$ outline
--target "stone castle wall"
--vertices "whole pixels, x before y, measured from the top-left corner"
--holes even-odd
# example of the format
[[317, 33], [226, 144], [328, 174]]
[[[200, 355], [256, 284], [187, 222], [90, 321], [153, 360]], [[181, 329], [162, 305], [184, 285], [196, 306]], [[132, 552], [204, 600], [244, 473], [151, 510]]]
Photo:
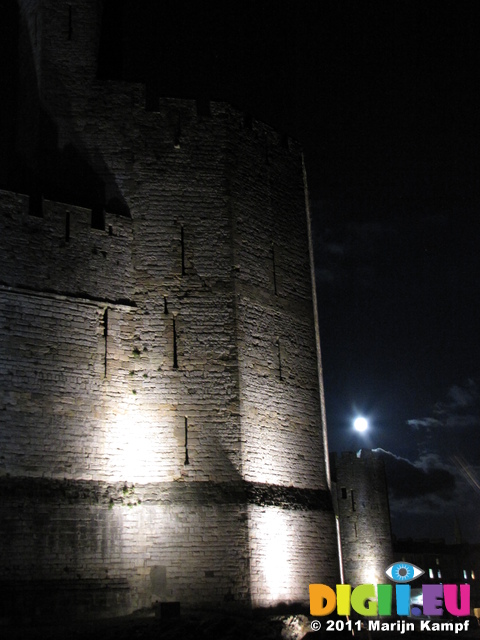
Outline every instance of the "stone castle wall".
[[[34, 604], [38, 615], [60, 610], [93, 615], [131, 611], [157, 600], [178, 600], [186, 604], [223, 604], [267, 606], [283, 601], [307, 601], [310, 582], [335, 583], [337, 567], [334, 519], [328, 486], [322, 426], [302, 156], [298, 144], [221, 103], [211, 103], [206, 110], [193, 100], [147, 97], [144, 85], [96, 80], [92, 72], [91, 42], [97, 3], [65, 3], [58, 1], [28, 4], [21, 26], [37, 69], [41, 118], [30, 117], [40, 142], [32, 163], [36, 190], [28, 195], [0, 192], [0, 332], [0, 490], [2, 497], [0, 582], [8, 595], [6, 611]], [[60, 27], [70, 10], [73, 24], [69, 38]], [[38, 52], [31, 36], [36, 23]]]

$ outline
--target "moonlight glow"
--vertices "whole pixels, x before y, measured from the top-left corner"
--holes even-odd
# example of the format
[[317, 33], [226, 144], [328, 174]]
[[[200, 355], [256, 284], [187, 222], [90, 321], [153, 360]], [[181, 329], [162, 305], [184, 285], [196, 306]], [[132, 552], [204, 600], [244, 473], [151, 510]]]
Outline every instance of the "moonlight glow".
[[353, 425], [356, 431], [360, 432], [364, 432], [368, 427], [368, 421], [363, 417], [357, 417], [354, 421]]

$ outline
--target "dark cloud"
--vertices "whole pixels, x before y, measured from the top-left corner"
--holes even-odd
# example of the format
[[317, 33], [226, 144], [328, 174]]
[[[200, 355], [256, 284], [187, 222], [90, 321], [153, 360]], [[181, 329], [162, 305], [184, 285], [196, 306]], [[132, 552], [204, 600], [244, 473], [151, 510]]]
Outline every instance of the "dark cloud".
[[453, 385], [448, 392], [446, 401], [436, 403], [433, 410], [434, 416], [441, 425], [449, 428], [462, 429], [466, 429], [480, 426], [480, 395], [477, 381], [473, 379], [469, 379], [462, 385]]
[[422, 458], [414, 463], [382, 449], [374, 450], [384, 459], [389, 489], [391, 496], [396, 499], [421, 497], [430, 494], [435, 494], [442, 499], [450, 498], [456, 485], [455, 475], [448, 469], [443, 467], [436, 456], [430, 456]]
[[393, 533], [399, 538], [410, 537], [453, 540], [456, 526], [460, 526], [464, 539], [471, 542], [477, 542], [480, 538], [480, 467], [470, 463], [464, 456], [451, 455], [446, 462], [436, 453], [429, 453], [421, 456], [414, 462], [383, 449], [375, 449], [376, 453], [384, 459], [386, 471]]
[[450, 427], [460, 428], [475, 427], [479, 425], [480, 421], [478, 415], [456, 415], [452, 416], [448, 416], [444, 422], [445, 426]]
[[[409, 496], [396, 495], [389, 491], [392, 526], [393, 531], [398, 538], [411, 537], [436, 539], [443, 538], [450, 542], [456, 541], [458, 526], [464, 540], [474, 543], [478, 542], [480, 538], [480, 517], [479, 513], [480, 499], [480, 468], [459, 457], [452, 457], [450, 466], [443, 465], [440, 469], [454, 477], [455, 487], [444, 491], [440, 490], [423, 495]], [[430, 465], [442, 464], [436, 456], [430, 456], [425, 460], [421, 459], [415, 466], [423, 464]]]
[[412, 419], [407, 421], [408, 425], [414, 428], [431, 427], [441, 426], [441, 422], [435, 418], [427, 417], [428, 418], [416, 419]]
[[463, 456], [473, 464], [478, 463], [478, 446], [476, 446], [478, 430], [480, 426], [480, 402], [479, 385], [477, 379], [469, 378], [462, 384], [455, 384], [450, 387], [444, 400], [438, 401], [432, 406], [431, 415], [407, 420], [408, 426], [412, 428], [418, 447], [420, 455], [433, 451], [438, 452], [442, 451], [450, 457], [455, 456]]
[[464, 382], [451, 385], [443, 399], [432, 404], [430, 415], [406, 420], [411, 430], [412, 442], [416, 443], [417, 451], [414, 462], [385, 451], [381, 452], [386, 464], [393, 529], [398, 537], [410, 536], [436, 538], [440, 536], [452, 539], [455, 521], [461, 525], [462, 536], [471, 542], [477, 542], [480, 538], [480, 476], [478, 434], [480, 423], [480, 405], [479, 382], [474, 378], [469, 378]]
[[478, 401], [479, 397], [478, 387], [475, 381], [471, 379], [469, 379], [466, 384], [462, 387], [454, 385], [449, 389], [448, 394], [452, 401], [449, 407], [466, 407], [474, 405]]

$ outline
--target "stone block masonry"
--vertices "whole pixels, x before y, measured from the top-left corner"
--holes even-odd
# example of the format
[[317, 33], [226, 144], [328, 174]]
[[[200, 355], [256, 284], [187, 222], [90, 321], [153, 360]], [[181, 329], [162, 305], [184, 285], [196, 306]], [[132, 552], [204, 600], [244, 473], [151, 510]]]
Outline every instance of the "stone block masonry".
[[362, 450], [358, 453], [344, 452], [340, 455], [332, 454], [332, 483], [335, 507], [339, 521], [344, 577], [346, 583], [354, 585], [371, 583], [375, 584], [388, 582], [384, 570], [394, 561], [393, 557], [388, 494], [383, 460], [374, 451]]
[[[17, 142], [36, 173], [35, 193], [0, 192], [0, 460], [0, 582], [6, 593], [3, 615], [31, 605], [36, 614], [103, 615], [125, 613], [160, 600], [178, 600], [184, 605], [269, 606], [284, 602], [307, 602], [310, 582], [336, 583], [338, 567], [333, 509], [330, 498], [321, 407], [302, 154], [298, 145], [221, 102], [199, 110], [196, 101], [157, 97], [149, 102], [143, 85], [95, 79], [95, 52], [98, 46], [98, 13], [95, 2], [20, 2], [22, 65], [35, 70], [36, 86], [24, 75], [24, 96], [35, 94], [36, 100], [20, 105], [40, 144], [31, 150], [20, 131]], [[59, 27], [67, 15], [69, 38]], [[55, 184], [59, 165], [66, 181]]]

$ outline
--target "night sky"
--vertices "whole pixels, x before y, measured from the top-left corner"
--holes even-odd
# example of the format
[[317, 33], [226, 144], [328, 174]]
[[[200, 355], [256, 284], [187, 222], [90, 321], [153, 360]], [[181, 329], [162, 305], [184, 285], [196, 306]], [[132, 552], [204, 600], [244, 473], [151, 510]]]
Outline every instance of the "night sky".
[[[443, 537], [453, 542], [455, 516], [465, 540], [480, 543], [480, 348], [479, 332], [480, 132], [480, 28], [477, 2], [457, 0], [325, 0], [233, 3], [141, 0], [106, 2], [99, 76], [149, 82], [163, 94], [225, 100], [301, 140], [305, 150], [312, 206], [318, 298], [330, 451], [355, 450], [362, 447], [382, 449], [388, 474], [394, 534], [400, 537]], [[354, 434], [351, 423], [357, 413], [368, 417], [372, 426], [366, 435]]]

